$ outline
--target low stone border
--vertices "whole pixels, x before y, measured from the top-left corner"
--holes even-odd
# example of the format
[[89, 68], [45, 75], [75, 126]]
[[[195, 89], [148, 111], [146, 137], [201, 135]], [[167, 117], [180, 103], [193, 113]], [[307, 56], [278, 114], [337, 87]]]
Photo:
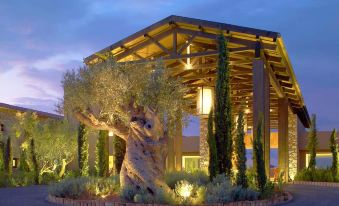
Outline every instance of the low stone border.
[[294, 181], [290, 183], [293, 184], [309, 185], [321, 186], [332, 187], [339, 187], [339, 183], [337, 182], [319, 182], [303, 181]]
[[[148, 204], [130, 203], [106, 202], [102, 200], [78, 200], [66, 198], [61, 198], [49, 195], [47, 198], [48, 201], [54, 203], [63, 205], [74, 206], [166, 206], [168, 205], [156, 204]], [[270, 199], [263, 200], [247, 201], [243, 201], [233, 202], [225, 204], [199, 205], [202, 206], [270, 206], [288, 202], [292, 200], [293, 199], [292, 195], [288, 192], [284, 192], [284, 195]]]

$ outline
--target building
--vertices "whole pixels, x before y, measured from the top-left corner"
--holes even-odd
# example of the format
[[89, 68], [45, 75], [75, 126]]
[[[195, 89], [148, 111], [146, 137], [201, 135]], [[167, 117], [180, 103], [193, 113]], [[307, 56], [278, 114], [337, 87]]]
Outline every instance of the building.
[[[98, 63], [105, 59], [105, 54], [110, 53], [115, 57], [118, 62], [133, 62], [138, 63], [162, 59], [173, 76], [182, 78], [184, 83], [191, 89], [185, 97], [192, 100], [192, 107], [198, 108], [194, 115], [200, 115], [199, 162], [201, 169], [207, 169], [208, 163], [208, 147], [206, 139], [207, 125], [206, 115], [213, 104], [213, 88], [215, 84], [218, 53], [216, 38], [221, 33], [227, 37], [230, 56], [232, 101], [234, 117], [245, 104], [246, 122], [246, 130], [252, 137], [258, 122], [259, 114], [263, 114], [263, 123], [264, 127], [263, 136], [265, 159], [265, 169], [269, 174], [270, 166], [270, 154], [272, 131], [277, 133], [273, 142], [277, 143], [279, 160], [279, 171], [285, 171], [285, 178], [293, 179], [298, 169], [299, 144], [298, 139], [305, 134], [306, 130], [310, 125], [310, 118], [298, 83], [294, 74], [293, 68], [281, 35], [276, 32], [202, 20], [178, 16], [170, 16], [145, 28], [85, 58], [84, 62], [89, 65]], [[187, 160], [182, 156], [186, 152], [183, 148], [182, 132], [178, 131], [176, 136], [170, 144], [167, 166], [169, 170], [180, 170]]]
[[[43, 120], [48, 119], [63, 119], [63, 116], [31, 109], [26, 108], [7, 104], [3, 103], [0, 103], [0, 122], [1, 132], [5, 138], [6, 137], [10, 135], [11, 135], [11, 130], [16, 120], [16, 113], [32, 112], [36, 113], [39, 119]], [[12, 138], [13, 150], [13, 167], [15, 168], [17, 165], [20, 155], [20, 146], [22, 142], [22, 139], [18, 138]]]

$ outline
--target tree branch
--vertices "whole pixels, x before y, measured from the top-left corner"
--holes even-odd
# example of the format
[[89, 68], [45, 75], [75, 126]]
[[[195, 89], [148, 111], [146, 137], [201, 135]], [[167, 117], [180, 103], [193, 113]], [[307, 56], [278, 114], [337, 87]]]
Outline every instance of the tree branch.
[[83, 112], [77, 111], [75, 113], [75, 117], [81, 122], [90, 127], [99, 130], [109, 130], [111, 131], [126, 141], [129, 133], [129, 129], [122, 123], [117, 122], [111, 125], [110, 125], [103, 121], [98, 120], [92, 113], [84, 114]]

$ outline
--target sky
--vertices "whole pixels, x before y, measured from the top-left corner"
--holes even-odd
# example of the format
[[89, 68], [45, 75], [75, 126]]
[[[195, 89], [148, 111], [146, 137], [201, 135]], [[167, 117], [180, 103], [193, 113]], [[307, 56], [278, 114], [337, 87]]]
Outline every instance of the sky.
[[[60, 0], [56, 1], [48, 0], [14, 0], [8, 1], [0, 0], [0, 102], [17, 105], [49, 112], [54, 112], [56, 102], [64, 96], [61, 81], [65, 71], [76, 68], [83, 64], [83, 58], [125, 37], [170, 15], [178, 15], [274, 31], [281, 33], [283, 38], [306, 104], [310, 114], [317, 113], [317, 126], [319, 130], [339, 129], [339, 0], [262, 0], [239, 0], [235, 1], [221, 0], [177, 0], [173, 1], [129, 0], [122, 1], [116, 0]], [[196, 135], [199, 122], [195, 119], [190, 125], [190, 129], [185, 130], [187, 135]]]

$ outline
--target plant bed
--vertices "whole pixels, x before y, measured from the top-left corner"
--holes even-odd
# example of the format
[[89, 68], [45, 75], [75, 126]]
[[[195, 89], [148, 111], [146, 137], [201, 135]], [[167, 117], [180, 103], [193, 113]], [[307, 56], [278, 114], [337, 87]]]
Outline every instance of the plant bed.
[[253, 188], [243, 188], [239, 186], [232, 185], [231, 180], [224, 175], [220, 175], [213, 179], [213, 181], [209, 181], [208, 177], [202, 172], [191, 173], [177, 172], [173, 172], [165, 175], [165, 182], [171, 188], [165, 191], [160, 188], [156, 195], [151, 195], [144, 189], [136, 190], [130, 187], [119, 188], [119, 182], [116, 177], [106, 178], [85, 177], [73, 179], [69, 179], [57, 184], [51, 186], [48, 200], [51, 202], [64, 205], [88, 205], [99, 206], [103, 205], [112, 206], [116, 206], [161, 205], [215, 205], [273, 205], [283, 203], [291, 200], [292, 196], [287, 192], [283, 192], [277, 187], [270, 183], [262, 195]]

